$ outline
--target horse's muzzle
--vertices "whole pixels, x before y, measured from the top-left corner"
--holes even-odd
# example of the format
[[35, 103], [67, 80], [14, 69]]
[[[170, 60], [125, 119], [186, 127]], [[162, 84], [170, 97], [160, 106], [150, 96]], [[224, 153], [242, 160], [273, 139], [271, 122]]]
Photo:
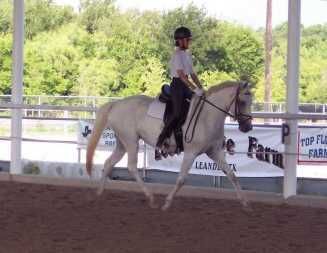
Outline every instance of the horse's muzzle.
[[239, 129], [240, 131], [245, 133], [251, 131], [253, 129], [252, 122], [249, 120], [245, 122], [244, 123], [239, 125]]

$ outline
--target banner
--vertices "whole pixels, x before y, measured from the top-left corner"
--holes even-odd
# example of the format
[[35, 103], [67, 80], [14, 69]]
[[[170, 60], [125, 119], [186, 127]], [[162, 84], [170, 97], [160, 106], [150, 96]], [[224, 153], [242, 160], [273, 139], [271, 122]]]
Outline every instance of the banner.
[[298, 164], [320, 164], [327, 163], [327, 128], [300, 128], [298, 136]]
[[[235, 143], [235, 154], [226, 153], [227, 162], [239, 177], [276, 177], [283, 176], [283, 156], [284, 146], [281, 142], [281, 127], [255, 127], [250, 133], [243, 133], [238, 130], [238, 126], [232, 125], [226, 125], [225, 128], [226, 143], [231, 140]], [[223, 176], [224, 174], [216, 163], [210, 159], [207, 155], [204, 154], [196, 158], [189, 173], [196, 174], [218, 176]], [[171, 157], [158, 161], [154, 161], [154, 156], [150, 153], [148, 160], [148, 165], [150, 169], [155, 169], [168, 171], [179, 172], [183, 156], [182, 154], [178, 156]]]
[[[79, 124], [78, 129], [78, 135], [77, 139], [78, 145], [82, 146], [86, 146], [89, 139], [92, 131], [93, 129], [93, 123], [86, 121], [81, 120], [77, 123]], [[102, 133], [102, 134], [99, 141], [98, 148], [104, 148], [110, 150], [114, 148], [116, 144], [116, 140], [114, 131], [108, 128], [106, 128]]]
[[[237, 125], [225, 124], [225, 141], [226, 145], [225, 149], [227, 162], [239, 177], [279, 177], [283, 176], [284, 160], [284, 146], [281, 142], [281, 126], [265, 126], [255, 125], [252, 131], [245, 133], [240, 132]], [[298, 159], [301, 169], [297, 174], [306, 176], [314, 172], [316, 168], [308, 164], [326, 164], [327, 160], [327, 129], [322, 127], [316, 128], [299, 127], [298, 138]], [[154, 150], [151, 146], [145, 145], [141, 140], [138, 161], [138, 167], [143, 168], [175, 172], [179, 172], [183, 158], [183, 154], [177, 155], [158, 161], [154, 160]], [[224, 174], [218, 164], [211, 160], [208, 156], [204, 154], [196, 158], [190, 170], [190, 174], [195, 174], [217, 176], [223, 176]], [[116, 144], [115, 133], [110, 129], [105, 129], [102, 134], [98, 148], [112, 151]], [[78, 145], [82, 146], [86, 146], [88, 139], [93, 128], [93, 124], [86, 121], [79, 121]], [[127, 166], [127, 160], [125, 155], [123, 162], [117, 166]], [[228, 147], [234, 145], [234, 152], [229, 152]], [[217, 143], [217, 148], [221, 144]]]
[[[109, 128], [103, 129], [103, 131], [96, 149], [104, 150], [108, 151], [106, 158], [110, 156], [116, 145], [116, 139], [114, 131]], [[79, 149], [86, 147], [94, 126], [94, 124], [88, 121], [80, 120], [78, 123], [78, 133], [77, 140], [78, 144], [77, 144]], [[144, 154], [145, 146], [143, 141], [139, 141], [139, 145], [138, 160], [137, 164], [137, 168], [146, 168], [147, 166], [146, 160]], [[118, 167], [126, 167], [127, 169], [128, 163], [128, 158], [126, 153], [121, 160], [115, 165]]]

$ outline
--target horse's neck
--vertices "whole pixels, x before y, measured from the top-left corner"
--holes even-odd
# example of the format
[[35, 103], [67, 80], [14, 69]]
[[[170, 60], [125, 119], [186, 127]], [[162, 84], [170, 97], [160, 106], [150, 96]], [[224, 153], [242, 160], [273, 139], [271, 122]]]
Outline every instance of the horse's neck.
[[233, 101], [233, 97], [235, 92], [235, 87], [231, 86], [232, 87], [227, 87], [213, 93], [208, 96], [208, 100], [213, 103], [220, 108], [224, 110], [229, 110], [231, 105]]

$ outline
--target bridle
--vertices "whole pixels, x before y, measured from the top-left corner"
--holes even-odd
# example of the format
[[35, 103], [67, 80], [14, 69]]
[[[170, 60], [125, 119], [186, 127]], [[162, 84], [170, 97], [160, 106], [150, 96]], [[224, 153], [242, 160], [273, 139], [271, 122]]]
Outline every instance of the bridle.
[[[252, 118], [252, 116], [247, 114], [241, 113], [240, 108], [240, 104], [241, 102], [239, 97], [240, 91], [241, 86], [239, 84], [239, 86], [237, 89], [236, 94], [229, 105], [226, 110], [223, 109], [214, 104], [205, 98], [204, 96], [200, 98], [200, 99], [217, 109], [223, 112], [227, 115], [234, 119], [234, 120], [238, 120], [239, 124], [241, 124]], [[235, 106], [234, 115], [229, 112], [231, 107], [232, 107], [233, 103], [235, 103]], [[239, 121], [240, 117], [241, 116], [245, 117], [244, 119], [240, 120]]]
[[[199, 116], [203, 108], [205, 102], [206, 103], [210, 105], [229, 116], [235, 120], [237, 120], [241, 126], [244, 122], [245, 122], [253, 118], [252, 117], [252, 116], [247, 114], [241, 113], [240, 108], [240, 104], [241, 102], [239, 97], [240, 93], [241, 85], [243, 84], [240, 84], [237, 89], [236, 94], [227, 108], [227, 109], [220, 108], [220, 107], [214, 104], [205, 98], [205, 96], [201, 96], [194, 110], [190, 120], [184, 136], [185, 142], [191, 142], [193, 138], [196, 124], [197, 124]], [[190, 139], [187, 139], [187, 134], [192, 121], [195, 115], [196, 115], [195, 122], [193, 126], [191, 137]], [[233, 114], [229, 112], [234, 102], [235, 104], [234, 116]], [[242, 115], [245, 119], [239, 120]], [[200, 105], [201, 101], [203, 103]]]

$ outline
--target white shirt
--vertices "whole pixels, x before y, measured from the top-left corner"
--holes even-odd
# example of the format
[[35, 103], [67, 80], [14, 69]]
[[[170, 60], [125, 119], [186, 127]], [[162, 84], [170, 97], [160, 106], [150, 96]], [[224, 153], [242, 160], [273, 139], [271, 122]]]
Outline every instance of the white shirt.
[[171, 58], [170, 63], [169, 61], [170, 71], [170, 75], [172, 78], [175, 77], [179, 77], [177, 71], [178, 70], [183, 70], [183, 71], [185, 75], [189, 75], [194, 72], [193, 69], [193, 63], [191, 54], [188, 51], [177, 48]]

